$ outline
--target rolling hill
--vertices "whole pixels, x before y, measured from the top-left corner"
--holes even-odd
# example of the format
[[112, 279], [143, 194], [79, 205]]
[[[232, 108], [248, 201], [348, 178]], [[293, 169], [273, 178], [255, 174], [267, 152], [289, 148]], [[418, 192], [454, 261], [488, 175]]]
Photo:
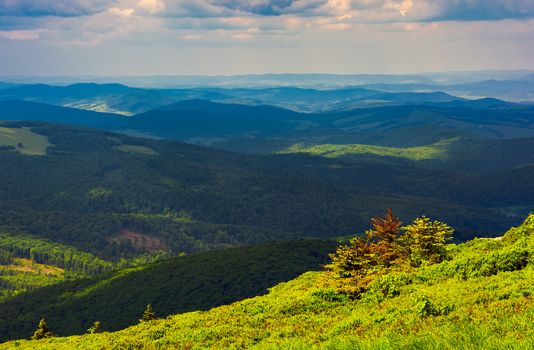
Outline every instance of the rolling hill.
[[[534, 345], [532, 317], [534, 317], [533, 286], [530, 282], [534, 277], [534, 217], [530, 216], [521, 227], [510, 229], [500, 240], [479, 239], [456, 246], [448, 245], [447, 252], [449, 258], [440, 263], [405, 269], [394, 267], [371, 276], [364, 289], [357, 291], [351, 289], [352, 280], [341, 278], [330, 272], [308, 272], [293, 280], [271, 288], [269, 294], [205, 311], [197, 311], [146, 322], [120, 331], [78, 336], [52, 338], [36, 341], [21, 340], [2, 344], [0, 348], [37, 349], [77, 349], [154, 348], [165, 349], [188, 348], [253, 348], [258, 349], [291, 348], [322, 349], [326, 348], [347, 349], [441, 349], [460, 348], [501, 349], [505, 348], [530, 349]], [[54, 322], [61, 324], [61, 319], [48, 322], [49, 327], [54, 331]]]
[[106, 129], [110, 127], [114, 121], [120, 120], [124, 117], [109, 113], [100, 113], [73, 108], [69, 108], [40, 103], [16, 100], [0, 100], [0, 120], [9, 121], [9, 120], [30, 121], [39, 121], [62, 124], [99, 128]]
[[[350, 89], [325, 91], [283, 88], [279, 89], [245, 90], [245, 92], [216, 90], [176, 90], [174, 97], [153, 105], [156, 109], [128, 117], [107, 113], [101, 113], [24, 101], [0, 100], [0, 120], [31, 120], [91, 127], [154, 138], [165, 138], [211, 145], [229, 150], [256, 153], [271, 153], [288, 147], [295, 143], [316, 144], [367, 144], [398, 147], [425, 146], [446, 139], [463, 136], [483, 139], [533, 137], [534, 107], [500, 101], [495, 99], [463, 100], [439, 93], [417, 94], [412, 93], [388, 94], [359, 89]], [[337, 104], [336, 112], [314, 113], [301, 113], [273, 106], [214, 102], [199, 98], [209, 98], [229, 102], [252, 102], [240, 98], [236, 100], [228, 95], [235, 92], [245, 94], [255, 93], [259, 103], [279, 104], [283, 106], [318, 103]], [[135, 98], [125, 98], [131, 105], [159, 100], [142, 94], [163, 93], [159, 90], [138, 90], [119, 85], [96, 85], [96, 91], [126, 90], [128, 94], [141, 94], [139, 100]], [[82, 96], [93, 89], [85, 84], [66, 87], [54, 87], [54, 89], [72, 89], [74, 97], [79, 89]], [[343, 94], [360, 96], [361, 100], [343, 99]], [[12, 89], [31, 89], [30, 85]], [[289, 102], [280, 102], [284, 95]], [[176, 100], [180, 102], [164, 104]], [[48, 86], [40, 87], [46, 90]]]

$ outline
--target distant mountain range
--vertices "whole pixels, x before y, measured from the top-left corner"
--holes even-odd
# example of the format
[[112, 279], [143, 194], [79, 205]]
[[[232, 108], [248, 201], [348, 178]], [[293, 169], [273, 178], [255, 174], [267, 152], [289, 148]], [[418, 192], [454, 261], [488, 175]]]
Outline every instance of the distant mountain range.
[[177, 75], [173, 76], [95, 76], [21, 77], [0, 77], [0, 81], [4, 81], [17, 84], [26, 84], [45, 83], [55, 85], [68, 85], [77, 82], [93, 83], [94, 82], [103, 84], [112, 83], [119, 83], [131, 86], [155, 88], [180, 88], [215, 87], [237, 88], [246, 87], [262, 88], [277, 86], [285, 86], [315, 88], [331, 88], [380, 83], [405, 84], [417, 83], [426, 84], [447, 84], [470, 83], [487, 80], [525, 80], [534, 73], [530, 70], [481, 70], [477, 71], [466, 71], [434, 72], [415, 74], [323, 74], [319, 73], [305, 74], [261, 74], [222, 76]]
[[[325, 113], [301, 113], [267, 105], [245, 105], [213, 102], [205, 100], [185, 100], [129, 117], [108, 113], [102, 113], [25, 101], [0, 100], [0, 120], [32, 120], [91, 127], [156, 138], [165, 138], [212, 145], [231, 150], [259, 153], [271, 153], [295, 143], [317, 144], [326, 143], [358, 143], [398, 147], [421, 146], [456, 137], [501, 138], [530, 137], [534, 130], [534, 106], [515, 104], [494, 99], [467, 100], [457, 99], [450, 100], [446, 94], [402, 94], [402, 101], [415, 98], [427, 100], [423, 102], [406, 102], [396, 105], [352, 109]], [[124, 89], [119, 85], [104, 89]]]

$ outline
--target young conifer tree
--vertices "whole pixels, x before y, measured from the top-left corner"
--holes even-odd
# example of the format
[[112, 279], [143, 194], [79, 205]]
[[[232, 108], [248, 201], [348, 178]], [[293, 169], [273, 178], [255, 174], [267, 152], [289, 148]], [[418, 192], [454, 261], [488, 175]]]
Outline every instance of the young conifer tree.
[[36, 340], [53, 337], [54, 335], [50, 330], [48, 327], [46, 322], [44, 318], [40, 320], [37, 330], [34, 333], [31, 339]]
[[93, 324], [87, 331], [89, 334], [100, 333], [102, 332], [101, 326], [101, 322], [99, 321], [95, 321]]
[[142, 322], [146, 322], [154, 320], [156, 317], [152, 307], [151, 304], [148, 304], [144, 312], [142, 318], [138, 321]]

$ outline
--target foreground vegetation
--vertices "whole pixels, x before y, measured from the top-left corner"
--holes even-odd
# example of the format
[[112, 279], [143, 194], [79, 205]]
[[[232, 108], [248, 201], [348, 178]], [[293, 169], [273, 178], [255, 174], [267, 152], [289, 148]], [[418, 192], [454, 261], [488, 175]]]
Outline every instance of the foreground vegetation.
[[313, 348], [336, 349], [531, 349], [534, 345], [534, 284], [534, 214], [519, 227], [511, 229], [500, 239], [476, 239], [460, 245], [446, 245], [442, 255], [443, 261], [434, 264], [429, 260], [415, 266], [389, 267], [372, 276], [363, 289], [349, 289], [362, 278], [340, 277], [336, 271], [309, 272], [289, 282], [280, 284], [270, 290], [269, 294], [205, 311], [192, 312], [143, 323], [118, 332], [31, 341], [20, 340], [4, 344], [0, 349], [152, 349], [249, 348], [266, 349], [283, 348], [302, 349]]

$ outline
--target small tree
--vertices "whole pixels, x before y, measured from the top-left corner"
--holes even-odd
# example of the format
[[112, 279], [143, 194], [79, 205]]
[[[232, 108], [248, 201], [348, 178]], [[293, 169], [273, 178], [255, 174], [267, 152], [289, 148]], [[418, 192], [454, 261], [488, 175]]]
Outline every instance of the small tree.
[[342, 277], [352, 277], [365, 275], [367, 271], [377, 264], [376, 257], [373, 250], [374, 245], [358, 237], [352, 239], [348, 245], [342, 245], [337, 248], [335, 254], [330, 254], [330, 258], [332, 259], [332, 263], [326, 266], [326, 267], [335, 272]]
[[419, 266], [424, 260], [433, 263], [440, 263], [446, 256], [446, 244], [451, 238], [454, 231], [450, 226], [438, 221], [432, 221], [424, 216], [416, 219], [412, 224], [402, 227], [399, 219], [388, 209], [385, 216], [371, 219], [372, 228], [366, 232], [365, 238], [357, 237], [351, 240], [349, 244], [338, 247], [335, 253], [330, 255], [332, 262], [325, 266], [342, 277], [371, 277], [376, 271], [394, 266], [403, 268], [408, 264]]
[[401, 223], [400, 219], [393, 214], [392, 210], [388, 208], [384, 217], [375, 217], [370, 220], [373, 228], [366, 233], [367, 235], [368, 241], [376, 242], [376, 246], [374, 248], [374, 252], [377, 256], [378, 263], [385, 267], [390, 266], [401, 256], [401, 248], [398, 243]]
[[101, 322], [99, 321], [95, 321], [93, 324], [87, 331], [90, 334], [101, 333], [102, 331], [101, 326]]
[[333, 262], [326, 267], [336, 272], [343, 277], [353, 277], [357, 276], [362, 277], [367, 275], [373, 270], [391, 266], [400, 256], [400, 249], [397, 244], [401, 222], [393, 213], [391, 209], [388, 209], [384, 217], [376, 217], [371, 219], [372, 229], [367, 231], [365, 239], [357, 237], [352, 239], [349, 244], [338, 247], [335, 253], [330, 255]]
[[390, 244], [394, 244], [398, 237], [401, 224], [401, 222], [399, 218], [395, 216], [390, 208], [388, 208], [384, 217], [375, 217], [371, 219], [371, 223], [374, 229], [369, 230], [367, 234], [369, 239], [378, 239], [383, 242]]
[[151, 304], [148, 304], [144, 312], [142, 318], [138, 321], [142, 322], [146, 322], [154, 320], [156, 318], [152, 307]]
[[36, 340], [53, 337], [54, 335], [50, 330], [48, 327], [46, 322], [44, 318], [40, 320], [37, 330], [34, 333], [31, 339]]
[[442, 261], [446, 254], [445, 244], [452, 238], [454, 230], [446, 224], [438, 221], [432, 221], [428, 218], [424, 216], [423, 217], [415, 219], [413, 223], [402, 228], [404, 233], [400, 239], [412, 264], [418, 266], [424, 261], [428, 261], [432, 263], [437, 263]]

